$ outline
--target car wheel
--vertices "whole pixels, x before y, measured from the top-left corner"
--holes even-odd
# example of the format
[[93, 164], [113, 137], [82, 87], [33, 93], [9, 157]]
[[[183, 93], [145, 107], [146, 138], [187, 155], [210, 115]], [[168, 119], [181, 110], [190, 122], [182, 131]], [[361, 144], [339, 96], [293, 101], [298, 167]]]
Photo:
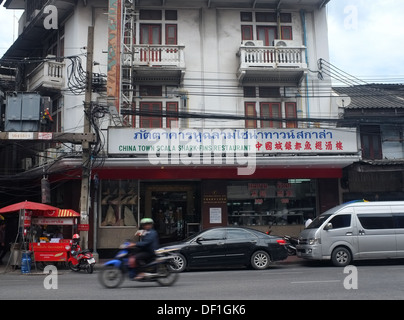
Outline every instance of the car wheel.
[[182, 272], [186, 269], [187, 265], [187, 263], [186, 259], [182, 254], [178, 253], [175, 254], [171, 264], [170, 265], [170, 269], [174, 272]]
[[340, 267], [344, 267], [350, 264], [352, 258], [351, 255], [350, 251], [347, 248], [343, 247], [338, 247], [333, 251], [332, 256], [332, 262], [334, 265], [335, 266]]
[[266, 252], [261, 250], [253, 253], [250, 260], [251, 264], [252, 267], [257, 270], [263, 270], [267, 268], [270, 264], [271, 260], [269, 254]]

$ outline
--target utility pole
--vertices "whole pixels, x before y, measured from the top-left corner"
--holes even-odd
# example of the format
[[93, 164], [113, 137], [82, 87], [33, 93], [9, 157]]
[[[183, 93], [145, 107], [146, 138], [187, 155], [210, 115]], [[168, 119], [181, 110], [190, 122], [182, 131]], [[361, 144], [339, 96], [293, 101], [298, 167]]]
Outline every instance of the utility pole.
[[[91, 152], [90, 143], [84, 141], [82, 144], [82, 175], [81, 188], [80, 211], [81, 216], [80, 221], [82, 228], [80, 232], [81, 244], [84, 249], [88, 249], [89, 211], [91, 168]], [[91, 113], [93, 72], [93, 60], [94, 38], [94, 27], [89, 25], [88, 32], [87, 55], [87, 65], [86, 69], [87, 75], [87, 84], [84, 105], [84, 134], [91, 133], [91, 127], [89, 117]]]

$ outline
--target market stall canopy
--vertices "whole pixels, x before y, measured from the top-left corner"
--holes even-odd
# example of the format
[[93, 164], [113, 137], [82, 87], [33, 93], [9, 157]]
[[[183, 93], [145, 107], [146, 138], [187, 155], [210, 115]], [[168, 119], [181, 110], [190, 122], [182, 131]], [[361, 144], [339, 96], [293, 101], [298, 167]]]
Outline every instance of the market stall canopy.
[[80, 214], [77, 212], [71, 209], [59, 209], [56, 216], [54, 217], [80, 217]]
[[54, 215], [58, 213], [59, 209], [59, 208], [44, 204], [40, 203], [32, 202], [28, 201], [24, 201], [18, 203], [7, 206], [1, 209], [0, 210], [0, 214], [4, 214], [9, 213], [18, 212], [21, 210], [28, 210], [34, 212], [32, 213], [52, 214]]

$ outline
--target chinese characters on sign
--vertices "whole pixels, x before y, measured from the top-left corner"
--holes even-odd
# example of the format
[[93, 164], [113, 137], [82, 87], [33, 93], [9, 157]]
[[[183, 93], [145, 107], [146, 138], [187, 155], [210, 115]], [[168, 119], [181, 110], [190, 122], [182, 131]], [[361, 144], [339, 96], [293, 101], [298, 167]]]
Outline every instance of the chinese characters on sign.
[[344, 151], [343, 142], [339, 141], [334, 142], [332, 141], [315, 141], [314, 144], [309, 141], [305, 141], [304, 143], [300, 142], [294, 142], [290, 141], [280, 142], [282, 141], [275, 142], [269, 141], [264, 144], [257, 142], [256, 147], [258, 151], [261, 151], [261, 148], [265, 148], [266, 151], [299, 151], [297, 152], [306, 151]]

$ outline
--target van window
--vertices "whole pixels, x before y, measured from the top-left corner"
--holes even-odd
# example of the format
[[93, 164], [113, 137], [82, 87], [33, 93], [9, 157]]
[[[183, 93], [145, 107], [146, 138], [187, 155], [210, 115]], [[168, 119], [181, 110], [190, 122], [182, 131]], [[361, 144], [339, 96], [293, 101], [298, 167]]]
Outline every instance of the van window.
[[397, 213], [399, 214], [394, 214], [393, 217], [395, 225], [395, 228], [398, 228], [403, 229], [404, 227], [404, 213]]
[[365, 214], [358, 214], [358, 217], [361, 224], [365, 229], [394, 229], [393, 218], [391, 215], [385, 214], [371, 214], [373, 215]]
[[333, 226], [333, 229], [343, 228], [348, 227], [350, 227], [351, 223], [351, 214], [345, 214], [343, 215], [338, 215], [331, 219], [330, 222]]
[[330, 214], [322, 214], [313, 220], [307, 228], [308, 229], [315, 229], [320, 227], [324, 222], [325, 221], [332, 215]]

